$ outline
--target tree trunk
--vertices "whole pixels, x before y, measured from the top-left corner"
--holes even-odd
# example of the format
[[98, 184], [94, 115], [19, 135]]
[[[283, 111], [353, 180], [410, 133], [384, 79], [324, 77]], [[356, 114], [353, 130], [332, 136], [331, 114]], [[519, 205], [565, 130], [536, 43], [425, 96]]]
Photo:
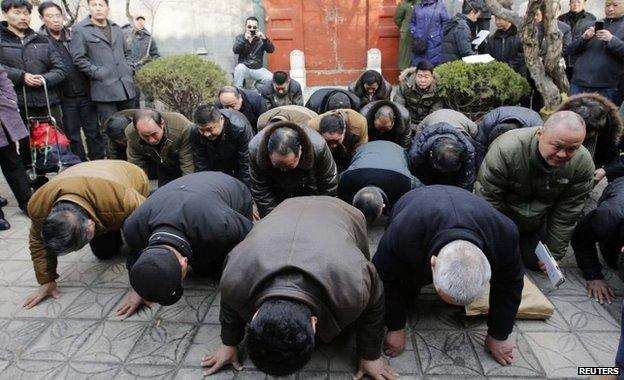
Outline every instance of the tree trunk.
[[554, 110], [560, 102], [560, 93], [558, 88], [552, 79], [548, 74], [540, 56], [540, 42], [538, 37], [537, 22], [535, 19], [536, 12], [542, 7], [543, 0], [530, 0], [528, 7], [524, 25], [522, 28], [522, 38], [525, 58], [527, 66], [537, 89], [543, 97], [546, 110]]
[[559, 8], [559, 1], [545, 1], [543, 8], [543, 20], [546, 48], [546, 54], [544, 59], [544, 63], [546, 72], [553, 80], [555, 84], [561, 92], [567, 92], [569, 89], [569, 85], [565, 70], [561, 64], [563, 43], [563, 35], [558, 27], [557, 12]]
[[130, 12], [130, 1], [132, 0], [126, 0], [125, 5], [125, 11], [128, 21], [132, 26], [133, 20], [133, 18], [131, 13]]
[[[504, 8], [497, 0], [485, 0], [488, 7], [495, 16], [509, 21], [516, 26], [522, 38], [525, 59], [527, 68], [539, 92], [543, 97], [546, 110], [554, 110], [560, 102], [560, 93], [568, 90], [568, 84], [565, 72], [559, 64], [562, 54], [562, 36], [557, 24], [556, 11], [559, 6], [559, 0], [529, 0], [526, 15], [522, 16], [517, 13]], [[543, 19], [546, 54], [543, 62], [540, 56], [540, 42], [538, 36], [535, 15], [544, 5]]]

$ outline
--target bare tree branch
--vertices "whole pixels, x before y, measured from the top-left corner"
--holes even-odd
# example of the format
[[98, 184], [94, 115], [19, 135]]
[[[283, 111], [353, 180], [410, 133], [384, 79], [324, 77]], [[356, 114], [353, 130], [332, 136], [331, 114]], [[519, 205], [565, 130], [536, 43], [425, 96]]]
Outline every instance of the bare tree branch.
[[132, 15], [130, 12], [130, 1], [132, 0], [126, 0], [125, 6], [125, 10], [126, 16], [128, 20], [128, 22], [132, 24], [133, 18], [132, 19]]
[[496, 15], [496, 16], [506, 20], [513, 24], [520, 30], [524, 22], [524, 18], [518, 13], [511, 10], [506, 9], [500, 4], [498, 0], [485, 0], [485, 2], [491, 11], [491, 13]]

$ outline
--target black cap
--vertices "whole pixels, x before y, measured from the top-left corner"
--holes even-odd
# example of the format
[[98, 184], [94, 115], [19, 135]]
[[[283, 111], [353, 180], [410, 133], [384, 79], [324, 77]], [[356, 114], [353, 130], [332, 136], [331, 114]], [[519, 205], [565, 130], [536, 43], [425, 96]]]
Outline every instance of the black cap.
[[143, 251], [130, 271], [130, 283], [134, 290], [145, 300], [151, 302], [155, 302], [165, 306], [171, 305], [177, 302], [181, 297], [183, 293], [181, 268], [177, 257], [170, 248], [162, 246], [152, 246], [147, 248]]

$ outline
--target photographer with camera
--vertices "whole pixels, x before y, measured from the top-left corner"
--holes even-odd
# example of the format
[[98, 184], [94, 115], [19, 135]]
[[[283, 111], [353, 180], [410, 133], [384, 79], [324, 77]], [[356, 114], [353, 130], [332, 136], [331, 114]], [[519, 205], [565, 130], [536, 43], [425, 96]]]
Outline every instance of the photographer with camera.
[[271, 84], [272, 78], [272, 73], [263, 66], [264, 52], [271, 53], [275, 52], [275, 47], [271, 41], [263, 32], [259, 30], [258, 19], [254, 17], [247, 17], [245, 24], [245, 33], [237, 36], [233, 48], [233, 52], [238, 55], [238, 64], [234, 70], [234, 85], [238, 87], [243, 87], [245, 79], [250, 79], [265, 85]]
[[605, 19], [596, 22], [583, 33], [579, 39], [575, 40], [569, 48], [567, 54], [577, 56], [571, 81], [570, 90], [571, 95], [582, 93], [597, 93], [606, 97], [614, 103], [621, 104], [623, 96], [618, 87], [621, 79], [624, 75], [624, 0], [605, 0]]

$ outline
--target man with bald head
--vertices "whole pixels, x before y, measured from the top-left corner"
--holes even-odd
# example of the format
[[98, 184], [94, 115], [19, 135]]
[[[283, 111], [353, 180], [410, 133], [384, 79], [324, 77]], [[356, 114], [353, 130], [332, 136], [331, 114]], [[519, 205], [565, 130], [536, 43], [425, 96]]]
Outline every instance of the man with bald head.
[[475, 187], [476, 193], [515, 222], [520, 232], [520, 248], [526, 269], [537, 270], [541, 267], [534, 253], [539, 240], [548, 247], [555, 258], [559, 260], [564, 256], [575, 225], [578, 220], [585, 201], [593, 186], [594, 165], [590, 154], [582, 145], [585, 135], [585, 123], [581, 117], [570, 111], [555, 112], [545, 123], [543, 127], [523, 128], [510, 131], [504, 134], [492, 143], [480, 169]]

